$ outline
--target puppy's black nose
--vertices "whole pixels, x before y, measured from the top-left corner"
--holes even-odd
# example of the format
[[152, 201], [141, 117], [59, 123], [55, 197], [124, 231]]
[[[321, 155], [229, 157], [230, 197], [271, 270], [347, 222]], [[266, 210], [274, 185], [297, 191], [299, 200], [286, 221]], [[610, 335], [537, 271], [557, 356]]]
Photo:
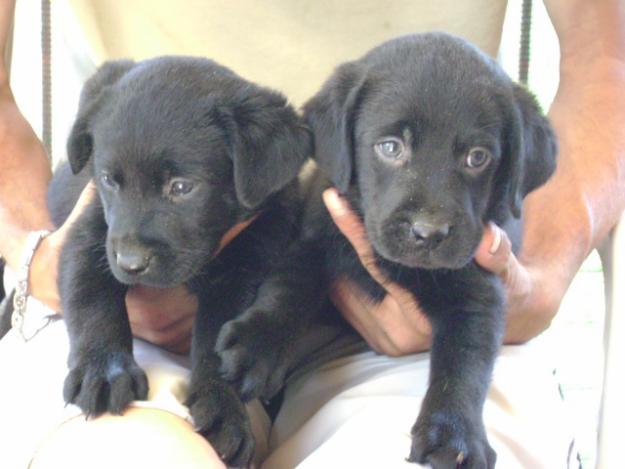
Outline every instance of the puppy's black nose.
[[418, 221], [411, 226], [411, 232], [418, 246], [428, 248], [436, 247], [449, 233], [450, 229], [450, 225], [445, 223], [441, 224], [434, 223], [423, 221]]
[[145, 253], [122, 253], [118, 252], [116, 255], [116, 261], [119, 267], [126, 273], [134, 275], [138, 275], [146, 271], [150, 263], [151, 257]]

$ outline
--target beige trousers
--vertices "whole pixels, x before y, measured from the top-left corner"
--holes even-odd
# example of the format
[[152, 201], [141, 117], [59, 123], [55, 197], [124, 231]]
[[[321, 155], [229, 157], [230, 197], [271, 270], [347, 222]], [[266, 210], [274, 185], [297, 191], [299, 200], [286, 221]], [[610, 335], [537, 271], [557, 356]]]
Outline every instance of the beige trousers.
[[[257, 440], [258, 464], [264, 469], [417, 468], [405, 461], [410, 449], [410, 429], [415, 420], [427, 386], [429, 354], [392, 358], [366, 352], [333, 361], [290, 382], [287, 387], [284, 404], [273, 425], [257, 401], [248, 406]], [[537, 343], [523, 346], [504, 347], [498, 359], [484, 411], [489, 440], [498, 455], [497, 467], [505, 469], [566, 468], [572, 441], [571, 428], [567, 421], [566, 408], [558, 393], [549, 360]], [[3, 378], [0, 387], [0, 434], [5, 435], [0, 452], [0, 468], [25, 469], [41, 441], [65, 421], [79, 414], [79, 408], [63, 405], [62, 386], [67, 370], [68, 339], [64, 323], [59, 318], [49, 320], [51, 312], [35, 300], [30, 299], [25, 326], [32, 331], [49, 322], [34, 338], [25, 343], [13, 329], [0, 343], [0, 368]], [[147, 372], [150, 383], [149, 399], [132, 405], [163, 409], [190, 420], [187, 409], [183, 405], [189, 371], [188, 359], [168, 353], [142, 341], [135, 340], [135, 355], [138, 362]]]

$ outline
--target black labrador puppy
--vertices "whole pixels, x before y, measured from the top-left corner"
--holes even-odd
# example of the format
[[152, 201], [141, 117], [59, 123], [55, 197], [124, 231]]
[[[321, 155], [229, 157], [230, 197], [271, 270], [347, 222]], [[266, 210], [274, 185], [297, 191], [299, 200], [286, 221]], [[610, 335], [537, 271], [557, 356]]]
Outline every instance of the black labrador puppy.
[[[551, 127], [528, 92], [511, 81], [494, 61], [462, 39], [441, 33], [406, 36], [383, 44], [356, 61], [340, 66], [318, 94], [305, 105], [305, 117], [315, 134], [315, 155], [318, 165], [361, 215], [379, 265], [389, 278], [415, 293], [433, 328], [429, 387], [418, 418], [412, 430], [411, 462], [429, 463], [435, 468], [493, 468], [497, 457], [488, 444], [482, 420], [482, 410], [504, 326], [505, 295], [498, 277], [480, 268], [472, 259], [488, 220], [504, 228], [519, 248], [522, 198], [546, 181], [555, 169], [556, 141]], [[326, 221], [310, 220], [311, 237], [323, 239], [327, 254], [326, 273], [330, 280], [344, 274], [357, 281], [372, 298], [380, 300], [386, 292], [369, 277], [323, 211], [318, 211]]]
[[[131, 284], [162, 288], [184, 285], [200, 299], [192, 340], [192, 372], [187, 403], [199, 432], [206, 437], [229, 466], [246, 466], [253, 455], [254, 442], [245, 408], [238, 394], [219, 376], [220, 359], [213, 350], [217, 335], [224, 324], [280, 292], [280, 285], [269, 284], [271, 266], [283, 257], [282, 247], [293, 237], [296, 217], [290, 194], [300, 167], [312, 151], [312, 137], [282, 95], [248, 82], [213, 61], [200, 58], [164, 57], [141, 62], [121, 61], [104, 64], [86, 84], [82, 92], [79, 111], [68, 141], [68, 163], [56, 170], [49, 193], [49, 203], [55, 224], [62, 224], [89, 178], [94, 178], [98, 194], [73, 225], [60, 257], [59, 288], [71, 344], [68, 375], [64, 387], [65, 400], [79, 405], [88, 417], [108, 411], [119, 415], [132, 400], [146, 398], [148, 386], [145, 374], [133, 359], [131, 334], [124, 298]], [[251, 220], [251, 224], [224, 247], [222, 240]]]
[[[504, 328], [505, 296], [500, 279], [479, 267], [472, 259], [487, 222], [492, 221], [504, 228], [513, 241], [514, 249], [519, 249], [522, 199], [547, 180], [555, 169], [556, 141], [551, 128], [530, 93], [510, 80], [495, 62], [464, 40], [439, 32], [397, 38], [372, 50], [361, 59], [339, 66], [315, 97], [304, 106], [305, 118], [315, 134], [315, 158], [321, 170], [311, 181], [299, 245], [309, 265], [309, 279], [321, 274], [326, 286], [316, 291], [322, 296], [330, 283], [344, 275], [356, 281], [374, 301], [380, 301], [386, 294], [362, 266], [353, 248], [335, 227], [320, 198], [323, 189], [333, 184], [351, 203], [363, 221], [380, 268], [393, 280], [414, 293], [433, 326], [429, 387], [413, 430], [409, 461], [430, 464], [435, 468], [494, 468], [496, 456], [488, 443], [482, 419], [483, 406]], [[315, 316], [319, 300], [299, 303], [300, 316]], [[306, 294], [319, 285], [310, 283]]]

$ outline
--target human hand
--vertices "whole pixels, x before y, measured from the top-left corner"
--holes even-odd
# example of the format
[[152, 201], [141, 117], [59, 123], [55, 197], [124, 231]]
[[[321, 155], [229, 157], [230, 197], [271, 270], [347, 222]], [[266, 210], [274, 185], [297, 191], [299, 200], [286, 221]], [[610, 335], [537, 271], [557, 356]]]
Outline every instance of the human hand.
[[386, 290], [387, 294], [381, 302], [376, 304], [370, 301], [365, 293], [352, 281], [346, 278], [339, 279], [331, 288], [330, 295], [332, 301], [346, 319], [361, 335], [375, 351], [392, 356], [397, 356], [429, 350], [431, 343], [431, 326], [413, 294], [389, 279], [377, 268], [374, 255], [362, 222], [349, 206], [348, 202], [340, 197], [336, 189], [330, 188], [323, 192], [323, 199], [336, 225], [353, 246], [363, 265], [372, 277]]
[[511, 242], [505, 232], [493, 223], [489, 223], [485, 228], [484, 234], [475, 254], [475, 260], [481, 267], [498, 275], [503, 282], [507, 297], [506, 312], [507, 310], [504, 344], [516, 344], [523, 343], [538, 335], [550, 326], [551, 321], [557, 312], [562, 296], [557, 293], [560, 288], [555, 284], [556, 280], [548, 272], [548, 267], [532, 260], [529, 256], [524, 256], [522, 251], [519, 258], [512, 252]]
[[95, 186], [91, 180], [83, 190], [77, 202], [64, 224], [42, 240], [34, 254], [30, 266], [28, 284], [29, 294], [45, 304], [55, 311], [60, 312], [61, 306], [57, 283], [58, 263], [61, 249], [68, 232], [73, 224], [96, 194]]
[[[392, 356], [396, 356], [428, 350], [431, 343], [431, 326], [413, 294], [390, 280], [376, 267], [373, 252], [366, 235], [365, 229], [357, 215], [351, 211], [347, 201], [340, 197], [335, 189], [327, 189], [323, 195], [324, 201], [337, 227], [350, 241], [368, 272], [388, 293], [378, 305], [368, 301], [365, 293], [353, 282], [347, 279], [340, 279], [332, 287], [330, 294], [332, 301], [351, 325], [358, 331], [374, 350]], [[520, 343], [528, 340], [546, 329], [556, 311], [551, 300], [548, 278], [540, 268], [524, 264], [512, 253], [510, 241], [505, 232], [491, 222], [485, 227], [484, 234], [475, 254], [475, 259], [482, 267], [499, 275], [505, 286], [508, 299], [506, 332], [504, 342], [509, 343]]]
[[[126, 302], [130, 324], [134, 335], [176, 353], [186, 353], [190, 350], [192, 324], [198, 307], [197, 298], [189, 293], [184, 286], [165, 289], [159, 289], [140, 286], [134, 286], [127, 291]], [[29, 280], [29, 293], [56, 311], [62, 312], [57, 284], [58, 261], [61, 249], [71, 226], [96, 194], [95, 184], [89, 182], [65, 223], [41, 242], [34, 255], [31, 265]]]
[[191, 335], [193, 324], [198, 308], [198, 299], [183, 286], [161, 289], [138, 286], [134, 286], [127, 291], [126, 302], [130, 324], [134, 335], [164, 348], [174, 353], [185, 354], [189, 352], [191, 344]]

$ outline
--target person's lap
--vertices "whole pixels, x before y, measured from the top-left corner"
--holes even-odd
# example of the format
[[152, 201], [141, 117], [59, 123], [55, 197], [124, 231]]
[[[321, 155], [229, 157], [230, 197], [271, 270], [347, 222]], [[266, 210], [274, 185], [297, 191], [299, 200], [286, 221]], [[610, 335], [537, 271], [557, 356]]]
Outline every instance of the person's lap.
[[[270, 442], [270, 454], [261, 469], [348, 467], [371, 468], [414, 468], [418, 466], [404, 461], [410, 450], [410, 430], [416, 419], [427, 385], [429, 354], [390, 358], [367, 352], [337, 360], [305, 375], [289, 386], [284, 405], [273, 426]], [[537, 344], [504, 348], [498, 359], [484, 411], [484, 417], [490, 443], [498, 454], [498, 466], [506, 469], [523, 468], [566, 468], [573, 440], [559, 393], [548, 361]]]
[[[262, 469], [347, 467], [374, 468], [413, 468], [418, 466], [405, 462], [410, 446], [410, 432], [427, 386], [428, 354], [391, 358], [366, 352], [331, 361], [319, 369], [306, 372], [288, 384], [283, 405], [271, 430], [268, 418], [257, 401], [249, 407], [257, 441], [259, 459], [267, 454], [266, 445], [269, 438], [269, 454]], [[498, 360], [484, 413], [490, 443], [497, 452], [499, 468], [566, 468], [568, 452], [572, 439], [549, 364], [536, 346], [504, 347]], [[67, 335], [63, 321], [56, 319], [26, 344], [13, 330], [0, 343], [0, 368], [3, 372], [3, 384], [0, 388], [0, 423], [4, 435], [11, 435], [11, 443], [0, 452], [0, 467], [25, 468], [43, 440], [80, 412], [75, 406], [65, 407], [62, 397], [68, 347]], [[188, 376], [188, 360], [141, 341], [135, 341], [135, 357], [147, 373], [150, 381], [149, 401], [134, 403], [133, 407], [158, 409], [188, 420], [190, 415], [183, 404]], [[27, 313], [35, 319], [46, 320], [31, 313], [32, 306]]]
[[[64, 436], [58, 439], [65, 446], [64, 438], [72, 432], [83, 437], [80, 433], [103, 434], [111, 427], [98, 424], [94, 429], [87, 428], [79, 408], [73, 405], [66, 406], [62, 396], [63, 382], [67, 372], [67, 358], [69, 350], [69, 343], [65, 324], [57, 317], [51, 320], [46, 315], [52, 313], [38, 302], [30, 299], [25, 324], [29, 334], [43, 325], [48, 324], [26, 343], [16, 330], [11, 330], [0, 342], [0, 369], [4, 375], [0, 389], [0, 433], [11, 436], [12, 445], [3, 445], [0, 454], [0, 468], [26, 468], [44, 441], [48, 455], [53, 453], [49, 447], [56, 432]], [[144, 401], [136, 401], [131, 404], [132, 409], [158, 410], [162, 414], [169, 414], [158, 420], [177, 419], [188, 428], [192, 430], [192, 420], [188, 410], [184, 405], [189, 375], [189, 359], [166, 351], [141, 340], [134, 340], [134, 354], [138, 364], [147, 372], [150, 387], [148, 399]], [[259, 402], [255, 401], [247, 405], [256, 439], [258, 459], [266, 454], [270, 421]], [[131, 420], [108, 419], [120, 428], [129, 420], [128, 428], [136, 434], [138, 443], [141, 438], [140, 432], [144, 421], [158, 418], [159, 413], [144, 413], [134, 412]], [[153, 451], [157, 453], [166, 448], [152, 445]], [[184, 434], [183, 426], [176, 429], [177, 434]], [[126, 432], [123, 427], [120, 434]]]

